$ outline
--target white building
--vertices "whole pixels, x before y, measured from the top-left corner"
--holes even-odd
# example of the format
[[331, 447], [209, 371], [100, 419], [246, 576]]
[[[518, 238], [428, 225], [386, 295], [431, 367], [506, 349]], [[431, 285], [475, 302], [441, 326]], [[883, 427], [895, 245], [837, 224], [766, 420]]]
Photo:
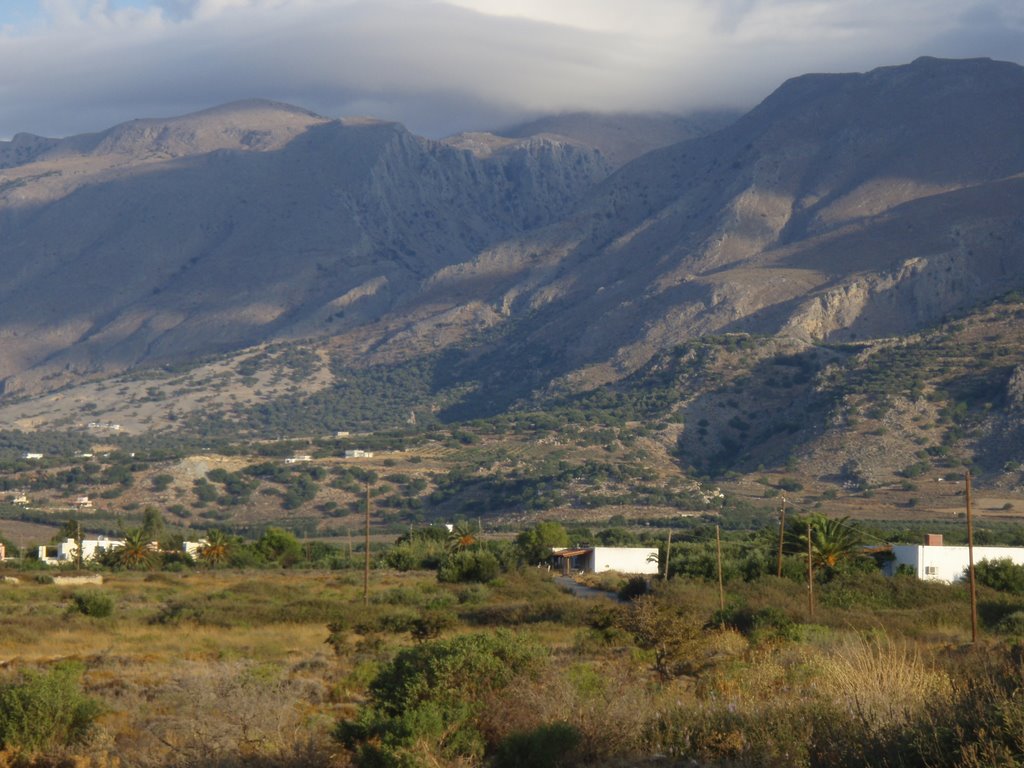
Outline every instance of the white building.
[[208, 545], [208, 541], [205, 539], [201, 539], [198, 541], [182, 541], [182, 552], [193, 558], [199, 557], [202, 550]]
[[[938, 581], [949, 583], [967, 578], [966, 573], [969, 563], [969, 550], [967, 546], [944, 546], [940, 535], [930, 534], [925, 545], [898, 545], [891, 547], [894, 559], [885, 565], [886, 574], [892, 576], [903, 566], [907, 566], [919, 579]], [[1003, 559], [1009, 559], [1016, 564], [1024, 566], [1024, 547], [974, 546], [974, 559], [975, 565], [984, 560], [992, 561]]]
[[308, 462], [312, 461], [312, 456], [304, 454], [302, 455], [296, 455], [285, 459], [285, 464], [294, 464]]
[[44, 453], [31, 452], [25, 452], [22, 457], [27, 460], [36, 460], [44, 458]]
[[360, 449], [355, 449], [353, 450], [347, 450], [343, 453], [345, 458], [372, 458], [375, 454], [371, 451], [367, 451]]
[[[73, 538], [69, 538], [64, 541], [54, 545], [43, 545], [38, 548], [38, 557], [40, 561], [52, 565], [68, 562], [75, 562], [77, 558], [77, 543]], [[102, 554], [125, 545], [124, 539], [108, 539], [104, 536], [97, 539], [83, 539], [82, 544], [83, 563], [89, 561]]]
[[659, 571], [657, 548], [630, 547], [587, 547], [555, 550], [552, 555], [562, 561], [563, 570], [575, 570], [587, 572], [597, 572], [614, 571], [629, 574], [656, 575]]

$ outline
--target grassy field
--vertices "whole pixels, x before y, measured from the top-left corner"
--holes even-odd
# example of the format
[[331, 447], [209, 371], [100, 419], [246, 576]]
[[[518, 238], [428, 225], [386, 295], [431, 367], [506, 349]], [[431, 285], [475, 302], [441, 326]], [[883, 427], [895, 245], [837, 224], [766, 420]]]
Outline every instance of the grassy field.
[[[1018, 729], [1024, 683], [1016, 640], [1024, 629], [1024, 598], [981, 588], [982, 641], [972, 646], [966, 588], [886, 577], [862, 568], [844, 571], [817, 585], [813, 617], [800, 579], [768, 577], [728, 582], [722, 612], [716, 584], [686, 577], [653, 583], [653, 592], [629, 601], [573, 598], [557, 589], [544, 569], [507, 571], [488, 584], [442, 584], [431, 571], [373, 570], [369, 605], [363, 605], [361, 572], [281, 570], [106, 573], [102, 585], [57, 585], [39, 572], [5, 571], [0, 590], [0, 698], [33, 677], [73, 668], [81, 693], [99, 706], [86, 736], [28, 749], [14, 742], [8, 716], [0, 713], [1, 766], [254, 766], [683, 765], [729, 766], [990, 765], [1024, 747]], [[604, 574], [596, 585], [618, 590], [626, 578]]]

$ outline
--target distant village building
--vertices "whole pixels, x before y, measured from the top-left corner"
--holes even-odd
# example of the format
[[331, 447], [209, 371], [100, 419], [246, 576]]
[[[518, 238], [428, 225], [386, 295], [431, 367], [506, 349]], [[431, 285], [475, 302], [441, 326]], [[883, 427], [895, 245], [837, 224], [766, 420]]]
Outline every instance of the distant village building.
[[13, 498], [11, 502], [17, 505], [28, 505], [30, 501], [26, 493], [18, 493]]
[[285, 459], [285, 464], [294, 464], [299, 463], [308, 462], [312, 460], [312, 455], [296, 455]]
[[375, 454], [371, 451], [367, 451], [360, 449], [354, 449], [344, 451], [344, 458], [372, 458]]
[[73, 500], [72, 504], [80, 509], [87, 509], [93, 507], [93, 503], [87, 495], [78, 495]]
[[[896, 545], [892, 547], [893, 559], [884, 565], [886, 575], [893, 576], [903, 568], [908, 569], [919, 579], [950, 583], [966, 579], [969, 562], [969, 548], [965, 546], [944, 546], [940, 534], [927, 534], [925, 545]], [[974, 546], [974, 561], [976, 565], [984, 560], [992, 561], [1008, 559], [1018, 565], [1024, 565], [1024, 547]]]
[[348, 431], [336, 431], [335, 434], [335, 438], [346, 438], [350, 436], [350, 432]]
[[25, 452], [22, 457], [27, 460], [36, 460], [44, 458], [44, 453], [31, 452]]
[[181, 551], [185, 554], [193, 558], [197, 558], [205, 547], [209, 545], [207, 539], [201, 539], [197, 541], [183, 541], [182, 544]]
[[[50, 565], [56, 565], [67, 562], [73, 562], [77, 560], [78, 546], [74, 538], [68, 538], [56, 544], [39, 546], [38, 551], [38, 560]], [[123, 539], [108, 539], [104, 536], [97, 539], [82, 539], [82, 562], [88, 562], [102, 554], [124, 546], [125, 542]]]
[[576, 571], [591, 573], [598, 573], [608, 571], [615, 571], [627, 574], [648, 575], [655, 575], [659, 573], [658, 556], [658, 548], [630, 547], [585, 547], [557, 549], [553, 553], [553, 557], [558, 560], [563, 572]]

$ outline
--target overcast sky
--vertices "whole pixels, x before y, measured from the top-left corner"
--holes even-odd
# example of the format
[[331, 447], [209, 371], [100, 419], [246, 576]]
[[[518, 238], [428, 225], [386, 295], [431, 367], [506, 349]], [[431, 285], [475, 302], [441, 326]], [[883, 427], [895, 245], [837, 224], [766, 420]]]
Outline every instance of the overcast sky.
[[807, 72], [859, 71], [910, 61], [918, 56], [987, 57], [1024, 63], [1024, 3], [1019, 0], [423, 0], [0, 0], [0, 139], [21, 131], [54, 136], [99, 130], [131, 118], [173, 116], [243, 98], [262, 97], [296, 104], [328, 116], [367, 115], [399, 120], [420, 134], [438, 136], [466, 129], [495, 127], [548, 112], [647, 110], [682, 112], [709, 108], [753, 106], [788, 77]]

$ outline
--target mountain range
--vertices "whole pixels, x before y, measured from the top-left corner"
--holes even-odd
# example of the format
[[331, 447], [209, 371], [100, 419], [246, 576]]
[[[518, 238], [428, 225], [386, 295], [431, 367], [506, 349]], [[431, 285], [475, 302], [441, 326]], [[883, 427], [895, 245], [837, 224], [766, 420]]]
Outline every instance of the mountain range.
[[296, 107], [265, 101], [241, 102], [174, 119], [136, 120], [97, 134], [54, 139], [21, 134], [0, 147], [0, 377], [6, 402], [130, 372], [174, 368], [219, 356], [247, 356], [280, 342], [312, 344], [335, 371], [375, 370], [429, 359], [433, 386], [457, 393], [435, 406], [466, 416], [497, 412], [524, 398], [584, 391], [631, 376], [660, 354], [696, 338], [735, 333], [762, 335], [799, 348], [913, 334], [1024, 286], [1024, 68], [1007, 62], [925, 59], [863, 73], [794, 77], [745, 115], [560, 116], [488, 133], [464, 133], [439, 142], [417, 137], [398, 124], [368, 119], [331, 120]]

